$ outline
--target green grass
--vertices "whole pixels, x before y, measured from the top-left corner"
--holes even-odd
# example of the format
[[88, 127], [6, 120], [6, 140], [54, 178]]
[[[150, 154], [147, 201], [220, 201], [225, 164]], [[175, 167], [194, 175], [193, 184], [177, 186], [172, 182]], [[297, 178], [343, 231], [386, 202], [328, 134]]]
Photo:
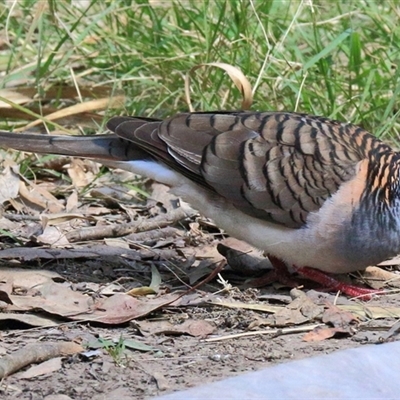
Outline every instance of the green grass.
[[[0, 5], [0, 26], [3, 42], [0, 52], [0, 88], [24, 86], [33, 87], [40, 100], [33, 102], [39, 111], [49, 105], [60, 109], [80, 99], [46, 98], [45, 93], [54, 85], [106, 87], [112, 92], [122, 89], [127, 97], [124, 109], [105, 110], [105, 118], [116, 113], [137, 114], [160, 117], [187, 110], [184, 94], [183, 76], [196, 64], [211, 62], [224, 62], [239, 66], [255, 88], [253, 110], [285, 110], [311, 113], [360, 124], [380, 137], [397, 144], [399, 136], [399, 119], [400, 3], [394, 0], [376, 1], [335, 1], [229, 0], [180, 1], [114, 0], [71, 1], [57, 0], [21, 0]], [[196, 110], [235, 109], [240, 107], [241, 95], [222, 70], [202, 67], [196, 71], [192, 84], [192, 101]], [[1, 129], [25, 125], [24, 117], [2, 118]], [[23, 107], [32, 109], [30, 102]]]
[[160, 357], [163, 353], [158, 349], [141, 342], [129, 338], [125, 338], [121, 335], [118, 339], [107, 339], [100, 337], [91, 342], [86, 344], [87, 347], [93, 349], [103, 349], [112, 357], [114, 361], [117, 365], [126, 366], [129, 361], [127, 350], [145, 352], [153, 352], [155, 357]]

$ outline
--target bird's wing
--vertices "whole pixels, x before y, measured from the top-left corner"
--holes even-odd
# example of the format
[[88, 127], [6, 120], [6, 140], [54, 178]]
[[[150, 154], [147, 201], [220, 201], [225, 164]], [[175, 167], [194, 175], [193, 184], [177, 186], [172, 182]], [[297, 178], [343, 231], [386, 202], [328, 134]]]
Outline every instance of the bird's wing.
[[354, 177], [358, 163], [367, 157], [371, 150], [380, 147], [388, 147], [361, 128], [350, 124], [346, 124], [319, 117], [314, 117], [301, 114], [281, 112], [258, 113], [250, 112], [232, 112], [228, 113], [193, 113], [179, 114], [164, 121], [143, 122], [135, 119], [111, 119], [108, 127], [118, 135], [144, 149], [158, 159], [202, 185], [210, 188], [227, 199], [242, 211], [250, 215], [296, 228], [303, 226], [310, 212], [317, 211], [330, 196], [337, 191], [340, 185]]

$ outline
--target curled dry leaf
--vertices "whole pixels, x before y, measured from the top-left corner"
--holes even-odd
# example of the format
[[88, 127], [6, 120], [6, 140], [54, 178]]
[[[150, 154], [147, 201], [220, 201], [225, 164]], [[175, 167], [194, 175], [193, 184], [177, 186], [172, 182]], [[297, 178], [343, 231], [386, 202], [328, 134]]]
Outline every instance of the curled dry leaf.
[[157, 204], [161, 204], [164, 210], [161, 211], [166, 212], [172, 212], [179, 207], [180, 203], [179, 198], [171, 193], [169, 187], [165, 185], [158, 183], [152, 183], [151, 188], [151, 195], [147, 199], [147, 205], [149, 208], [149, 212], [153, 215], [160, 215], [160, 210]]
[[241, 110], [246, 110], [250, 108], [253, 100], [252, 90], [251, 85], [245, 76], [240, 69], [232, 65], [225, 63], [220, 63], [217, 62], [213, 63], [206, 63], [197, 65], [191, 68], [189, 72], [185, 75], [185, 93], [186, 101], [188, 105], [190, 111], [193, 113], [194, 109], [191, 103], [190, 92], [190, 77], [193, 72], [200, 68], [209, 67], [214, 67], [222, 69], [227, 72], [229, 76], [241, 93], [243, 98], [241, 106]]

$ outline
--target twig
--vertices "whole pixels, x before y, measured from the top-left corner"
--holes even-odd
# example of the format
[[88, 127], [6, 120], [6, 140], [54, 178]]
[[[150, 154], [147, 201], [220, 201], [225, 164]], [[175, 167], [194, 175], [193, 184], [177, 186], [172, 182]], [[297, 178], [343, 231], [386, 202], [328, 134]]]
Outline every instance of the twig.
[[18, 222], [31, 221], [36, 221], [40, 222], [40, 218], [39, 216], [35, 216], [16, 214], [6, 213], [2, 216], [5, 218], [9, 220]]
[[316, 324], [302, 327], [288, 328], [272, 329], [256, 331], [252, 332], [248, 332], [236, 334], [221, 336], [215, 338], [205, 339], [204, 342], [214, 342], [218, 341], [231, 339], [236, 338], [250, 336], [262, 335], [267, 334], [280, 335], [294, 333], [299, 333], [311, 331], [318, 327], [326, 325], [324, 324]]
[[178, 236], [182, 233], [176, 228], [168, 226], [164, 228], [142, 232], [134, 233], [129, 235], [125, 237], [125, 239], [134, 242], [142, 242], [153, 241], [163, 239], [170, 239], [174, 237]]
[[160, 215], [151, 219], [129, 223], [118, 224], [109, 226], [99, 226], [87, 228], [70, 232], [65, 235], [69, 242], [85, 241], [92, 240], [99, 240], [108, 237], [119, 237], [138, 232], [149, 231], [160, 228], [163, 228], [179, 221], [189, 216], [187, 214], [182, 208], [178, 208], [172, 212], [170, 212], [166, 215]]
[[72, 342], [41, 342], [39, 343], [31, 344], [8, 355], [3, 356], [0, 360], [0, 379], [4, 378], [24, 367], [33, 363], [39, 363], [56, 357], [70, 355], [83, 351], [83, 349], [79, 344]]

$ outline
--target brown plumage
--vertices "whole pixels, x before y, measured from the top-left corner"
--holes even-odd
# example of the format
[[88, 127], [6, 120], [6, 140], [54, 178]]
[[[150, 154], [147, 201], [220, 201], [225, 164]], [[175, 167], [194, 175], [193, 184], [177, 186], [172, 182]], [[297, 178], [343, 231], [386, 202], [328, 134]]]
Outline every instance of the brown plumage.
[[163, 121], [137, 117], [114, 117], [106, 126], [116, 134], [85, 137], [54, 137], [0, 132], [0, 147], [33, 152], [60, 154], [92, 158], [109, 165], [127, 169], [169, 185], [174, 193], [182, 197], [232, 235], [244, 240], [291, 265], [310, 267], [332, 273], [350, 272], [387, 259], [400, 253], [400, 197], [398, 179], [400, 155], [360, 127], [323, 118], [294, 113], [278, 112], [214, 112], [179, 114]]

